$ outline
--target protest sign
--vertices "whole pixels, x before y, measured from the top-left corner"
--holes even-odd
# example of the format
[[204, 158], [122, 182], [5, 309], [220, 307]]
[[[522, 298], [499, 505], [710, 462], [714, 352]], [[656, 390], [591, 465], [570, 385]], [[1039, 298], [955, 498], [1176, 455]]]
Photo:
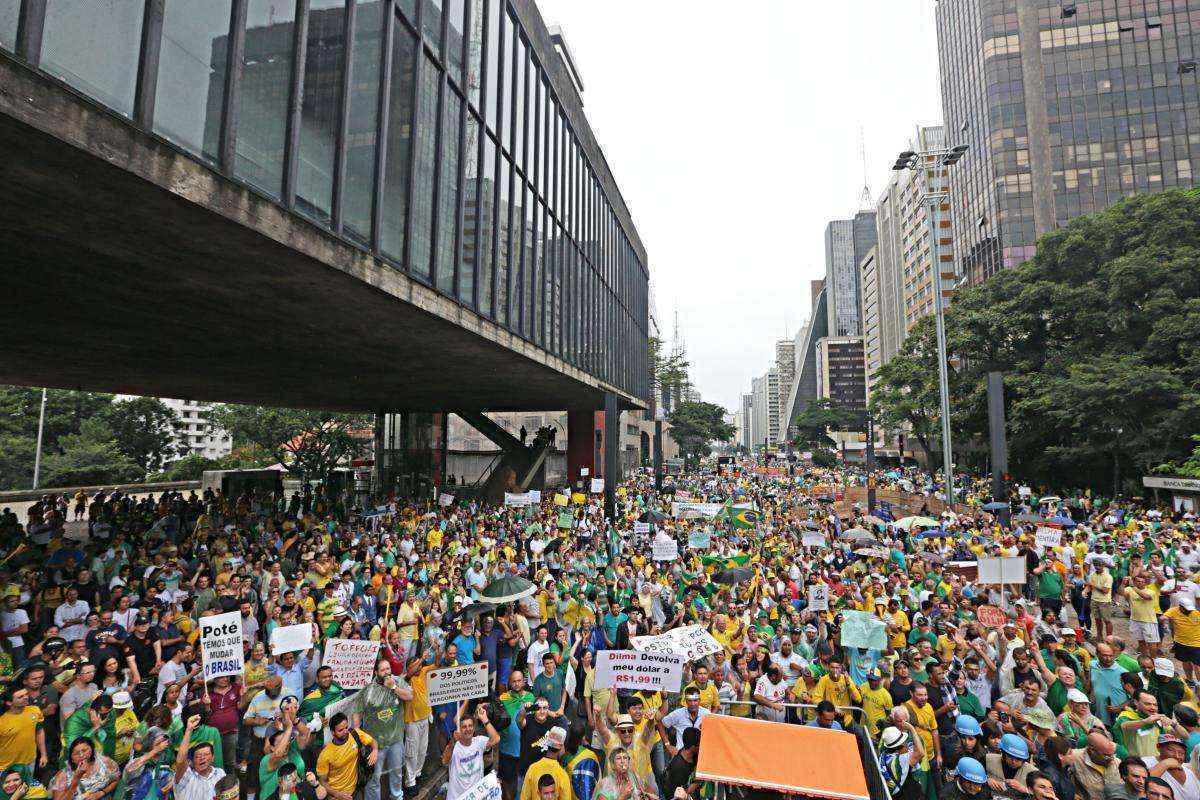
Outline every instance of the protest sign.
[[590, 469], [586, 467], [582, 467], [580, 470], [580, 478], [588, 477], [590, 473]]
[[582, 506], [587, 502], [587, 498], [585, 494], [581, 492], [574, 492], [571, 497], [571, 501], [574, 505], [578, 505]]
[[684, 658], [672, 653], [619, 650], [597, 651], [594, 687], [637, 690], [677, 692], [681, 686]]
[[428, 674], [427, 683], [429, 704], [435, 706], [442, 704], [484, 697], [488, 695], [488, 666], [485, 661], [469, 664], [432, 670]]
[[646, 652], [670, 653], [682, 656], [689, 662], [717, 652], [722, 649], [722, 645], [700, 625], [691, 625], [673, 629], [663, 634], [632, 637], [630, 641], [635, 650]]
[[447, 507], [453, 504], [455, 499], [454, 495], [443, 493], [439, 494], [439, 505], [443, 507]]
[[679, 556], [678, 544], [673, 538], [666, 538], [664, 539], [655, 539], [652, 543], [652, 557], [654, 561], [671, 561], [676, 560]]
[[856, 611], [843, 611], [840, 642], [845, 647], [853, 647], [882, 650], [887, 649], [886, 623], [869, 613]]
[[[332, 728], [328, 722], [336, 715], [342, 713], [349, 715], [351, 707], [357, 698], [358, 692], [350, 692], [348, 695], [326, 705], [320, 713], [323, 720], [324, 743], [329, 744], [332, 740]], [[310, 721], [306, 718], [305, 722]]]
[[1031, 496], [1032, 492], [1031, 488], [1027, 486], [1019, 486], [1018, 489], [1019, 497], [1026, 498]]
[[983, 585], [1023, 585], [1026, 581], [1025, 560], [1022, 556], [1005, 558], [991, 557], [978, 559], [978, 572], [976, 583]]
[[200, 641], [204, 680], [208, 680], [216, 677], [242, 674], [244, 669], [243, 632], [241, 615], [239, 610], [200, 619]]
[[711, 543], [711, 532], [706, 530], [694, 530], [689, 533], [688, 542], [688, 547], [692, 549], [707, 549]]
[[593, 478], [590, 483], [590, 492], [594, 494], [604, 493], [604, 478]]
[[824, 534], [818, 531], [806, 531], [802, 533], [802, 545], [806, 547], [824, 547], [826, 544], [826, 538]]
[[1036, 528], [1035, 537], [1035, 544], [1039, 547], [1045, 548], [1050, 547], [1057, 547], [1061, 543], [1062, 531], [1051, 527], [1040, 526]]
[[990, 628], [998, 628], [1003, 626], [1007, 621], [1007, 616], [1003, 610], [995, 606], [986, 605], [978, 608], [976, 612], [977, 618], [981, 625]]
[[514, 493], [504, 492], [504, 505], [510, 507], [515, 507], [522, 508], [531, 504], [531, 499], [528, 493]]
[[569, 497], [565, 494], [556, 494], [553, 499], [553, 505], [561, 507], [567, 507], [569, 504]]
[[672, 505], [672, 516], [677, 517], [691, 518], [700, 517], [714, 517], [718, 515], [724, 506], [719, 503], [675, 502]]
[[573, 524], [573, 518], [570, 512], [565, 511], [559, 513], [557, 521], [557, 527], [560, 529], [570, 529]]
[[273, 655], [299, 651], [306, 651], [312, 648], [313, 644], [312, 623], [302, 623], [294, 625], [274, 628], [271, 635], [271, 651]]
[[827, 611], [829, 608], [829, 585], [822, 583], [819, 583], [808, 586], [808, 601], [807, 610], [814, 611]]
[[457, 800], [500, 800], [502, 793], [501, 786], [496, 772], [491, 772], [458, 796]]
[[633, 532], [636, 534], [648, 534], [650, 531], [650, 523], [646, 522], [635, 522], [633, 524]]
[[321, 664], [331, 668], [333, 673], [333, 680], [346, 689], [356, 689], [364, 687], [369, 684], [373, 676], [374, 668], [380, 646], [380, 641], [337, 639], [328, 639]]
[[542, 501], [542, 494], [540, 490], [530, 490], [526, 493], [529, 499], [530, 504], [539, 505]]

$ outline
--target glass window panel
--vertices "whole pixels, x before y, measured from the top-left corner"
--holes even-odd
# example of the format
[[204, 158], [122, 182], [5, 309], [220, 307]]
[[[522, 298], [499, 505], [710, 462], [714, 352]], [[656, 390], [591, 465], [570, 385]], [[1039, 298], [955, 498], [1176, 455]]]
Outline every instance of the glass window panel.
[[485, 0], [470, 0], [469, 18], [466, 24], [467, 39], [467, 60], [465, 81], [469, 105], [478, 109], [480, 101], [480, 95], [482, 71], [482, 56], [484, 32], [484, 20]]
[[513, 121], [512, 137], [509, 143], [517, 168], [525, 171], [525, 156], [523, 148], [524, 140], [523, 135], [525, 119], [526, 59], [524, 42], [517, 36], [514, 47], [514, 90], [512, 112], [511, 117]]
[[91, 0], [51, 0], [47, 3], [40, 65], [43, 70], [57, 77], [89, 97], [128, 117], [132, 117], [145, 0], [111, 0], [101, 3]]
[[511, 153], [511, 143], [506, 134], [511, 128], [510, 118], [512, 106], [512, 22], [503, 11], [502, 4], [497, 4], [496, 12], [502, 17], [499, 45], [501, 63], [499, 67], [500, 86], [497, 101], [497, 110], [496, 131], [500, 145], [505, 151]]
[[277, 198], [281, 191], [289, 91], [293, 57], [294, 4], [277, 0], [249, 0], [241, 81], [239, 91], [235, 175], [272, 196]]
[[297, 172], [297, 209], [326, 225], [331, 219], [334, 163], [340, 114], [345, 52], [345, 0], [311, 0], [308, 20]]
[[479, 255], [478, 279], [479, 283], [479, 307], [482, 312], [490, 316], [495, 316], [492, 306], [493, 297], [492, 293], [496, 226], [497, 222], [495, 194], [497, 189], [496, 177], [496, 145], [490, 137], [483, 135], [483, 160], [481, 166], [480, 195], [480, 215], [477, 251]]
[[219, 160], [219, 138], [224, 94], [232, 0], [218, 0], [199, 9], [183, 0], [173, 0], [165, 5], [159, 69], [157, 80], [153, 130], [184, 149], [212, 163]]
[[413, 116], [413, 75], [418, 43], [411, 33], [401, 25], [396, 24], [393, 39], [388, 122], [386, 140], [385, 166], [381, 204], [381, 247], [384, 253], [397, 260], [403, 259], [404, 250]]
[[416, 8], [417, 0], [398, 0], [397, 5], [406, 17], [413, 25], [415, 30]]
[[497, 207], [497, 245], [495, 251], [495, 291], [496, 319], [501, 324], [506, 324], [508, 318], [509, 232], [511, 223], [510, 184], [510, 167], [506, 158], [498, 158], [497, 163], [498, 172], [497, 181], [500, 189]]
[[19, 15], [22, 0], [0, 0], [0, 48], [15, 52]]
[[410, 250], [410, 269], [413, 274], [429, 278], [431, 274], [431, 260], [433, 212], [433, 184], [435, 176], [438, 94], [440, 82], [440, 73], [432, 61], [425, 56], [421, 72], [417, 127], [418, 132], [414, 163], [413, 186], [413, 216], [412, 239]]
[[[497, 87], [500, 64], [500, 21], [501, 13], [499, 8], [500, 0], [488, 0], [488, 5], [486, 35], [486, 75], [484, 91], [484, 101], [486, 105], [486, 127], [492, 131], [496, 131], [497, 109]], [[482, 4], [485, 0], [477, 0]]]
[[423, 8], [423, 15], [422, 22], [424, 35], [434, 52], [441, 56], [441, 28], [443, 5], [443, 0], [425, 0]]
[[528, 106], [526, 114], [526, 133], [527, 161], [531, 182], [535, 175], [535, 169], [538, 164], [537, 153], [537, 123], [540, 118], [537, 105], [539, 101], [537, 91], [540, 86], [536, 67], [531, 57], [531, 53], [527, 52], [526, 59]]
[[346, 141], [346, 157], [342, 195], [342, 215], [344, 230], [349, 236], [367, 244], [371, 241], [372, 201], [374, 187], [382, 47], [385, 2], [381, 0], [358, 0], [354, 20], [354, 41]]
[[522, 183], [514, 170], [509, 169], [511, 209], [508, 280], [509, 329], [521, 333], [521, 283], [525, 236], [524, 216], [525, 200]]
[[479, 159], [478, 147], [479, 139], [479, 121], [468, 111], [464, 145], [463, 225], [460, 263], [459, 270], [459, 299], [470, 305], [474, 302], [475, 272], [480, 259], [480, 252], [477, 240], [481, 233], [480, 224], [482, 219], [478, 193]]
[[462, 58], [464, 39], [463, 33], [464, 29], [465, 0], [447, 0], [446, 6], [447, 22], [447, 35], [445, 59], [448, 65], [450, 76], [457, 82], [462, 82]]
[[438, 229], [438, 237], [436, 250], [437, 268], [437, 287], [447, 292], [453, 292], [454, 265], [456, 261], [455, 242], [458, 194], [458, 152], [459, 144], [461, 100], [453, 90], [447, 88], [445, 92], [442, 123]]
[[524, 201], [524, 216], [522, 246], [521, 285], [521, 332], [527, 338], [532, 338], [532, 321], [533, 317], [532, 296], [536, 251], [536, 202], [527, 186], [522, 186]]

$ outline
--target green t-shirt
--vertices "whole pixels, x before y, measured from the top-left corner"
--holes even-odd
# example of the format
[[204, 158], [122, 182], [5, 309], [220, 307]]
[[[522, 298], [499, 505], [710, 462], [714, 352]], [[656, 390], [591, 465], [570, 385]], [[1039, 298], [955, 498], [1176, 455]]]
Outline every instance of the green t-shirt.
[[1063, 590], [1063, 583], [1062, 576], [1052, 568], [1048, 567], [1040, 574], [1039, 583], [1039, 598], [1051, 598], [1056, 599], [1061, 597]]
[[[376, 681], [363, 688], [356, 697], [353, 703], [354, 711], [362, 716], [362, 728], [383, 747], [402, 741], [404, 736], [404, 705], [392, 691]], [[402, 688], [408, 688], [408, 684], [401, 675], [392, 679]]]
[[278, 788], [278, 769], [286, 763], [291, 763], [295, 765], [298, 774], [302, 779], [306, 771], [304, 761], [296, 741], [292, 739], [285, 757], [274, 770], [269, 768], [270, 754], [264, 755], [260, 761], [259, 770], [259, 778], [260, 786], [257, 796], [263, 800], [271, 800], [276, 795]]

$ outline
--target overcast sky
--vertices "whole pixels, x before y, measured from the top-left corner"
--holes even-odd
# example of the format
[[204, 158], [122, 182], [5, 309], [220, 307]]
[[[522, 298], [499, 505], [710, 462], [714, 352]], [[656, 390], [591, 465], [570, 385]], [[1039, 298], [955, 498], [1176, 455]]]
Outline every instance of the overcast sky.
[[793, 335], [809, 313], [809, 282], [824, 273], [824, 230], [828, 220], [852, 216], [859, 206], [864, 181], [859, 131], [864, 133], [872, 206], [915, 125], [941, 122], [933, 0], [737, 0], [536, 0], [548, 25], [561, 24], [584, 83], [585, 111], [610, 164], [648, 252], [659, 323], [669, 342], [676, 308], [692, 366], [691, 375], [703, 398], [736, 409], [754, 376], [764, 373], [773, 361], [775, 339]]

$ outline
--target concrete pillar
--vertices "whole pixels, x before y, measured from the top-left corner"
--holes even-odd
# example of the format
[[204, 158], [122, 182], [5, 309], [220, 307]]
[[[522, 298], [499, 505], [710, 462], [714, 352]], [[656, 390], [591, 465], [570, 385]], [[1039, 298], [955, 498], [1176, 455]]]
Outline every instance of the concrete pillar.
[[372, 491], [374, 500], [379, 500], [384, 493], [384, 472], [383, 468], [385, 441], [384, 431], [386, 412], [382, 411], [377, 411], [374, 418], [373, 441], [373, 458]]
[[617, 482], [621, 479], [620, 450], [620, 412], [618, 411], [616, 394], [606, 392], [604, 400], [604, 506], [606, 517], [611, 520], [615, 517], [615, 491]]
[[661, 492], [663, 481], [663, 456], [662, 452], [663, 442], [663, 425], [662, 420], [656, 419], [654, 426], [653, 449], [653, 466], [655, 478], [655, 488], [656, 492]]
[[587, 469], [590, 475], [595, 475], [595, 413], [590, 410], [569, 410], [567, 414], [567, 482], [573, 488], [581, 478], [580, 469]]

